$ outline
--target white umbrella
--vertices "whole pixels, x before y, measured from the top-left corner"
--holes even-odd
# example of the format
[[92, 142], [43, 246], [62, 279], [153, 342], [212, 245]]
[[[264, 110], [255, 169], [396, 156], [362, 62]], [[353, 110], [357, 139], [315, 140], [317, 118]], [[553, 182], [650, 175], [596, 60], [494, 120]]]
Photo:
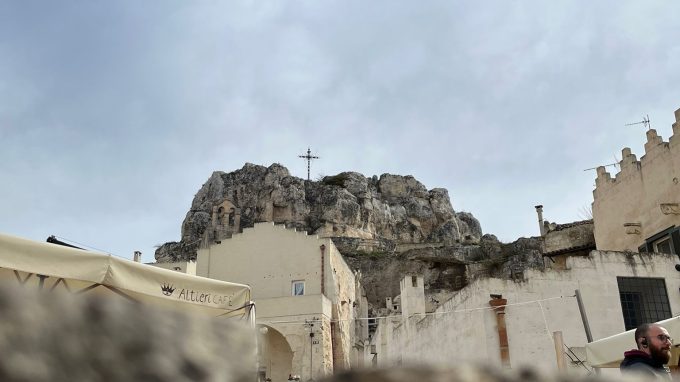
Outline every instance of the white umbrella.
[[252, 309], [250, 286], [189, 275], [136, 262], [105, 254], [23, 239], [7, 235], [0, 234], [0, 279], [44, 290], [57, 291], [64, 291], [76, 294], [84, 293], [115, 294], [136, 302], [152, 304], [215, 316], [231, 317], [248, 315]]
[[[586, 344], [587, 361], [592, 367], [609, 368], [618, 368], [624, 357], [624, 352], [636, 348], [636, 345], [634, 337], [635, 329], [627, 331]], [[657, 324], [667, 329], [671, 337], [675, 339], [680, 338], [680, 316], [657, 322]], [[680, 353], [679, 345], [674, 345], [671, 350], [672, 354], [669, 366], [678, 364]]]

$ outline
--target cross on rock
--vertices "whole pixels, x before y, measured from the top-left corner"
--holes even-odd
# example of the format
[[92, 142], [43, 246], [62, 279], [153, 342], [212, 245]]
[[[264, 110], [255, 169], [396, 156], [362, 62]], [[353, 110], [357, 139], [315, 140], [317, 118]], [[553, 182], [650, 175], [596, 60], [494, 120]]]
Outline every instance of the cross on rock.
[[313, 156], [312, 157], [310, 148], [308, 146], [308, 149], [306, 155], [300, 155], [297, 157], [301, 158], [306, 159], [307, 163], [307, 180], [310, 180], [310, 164], [312, 159], [319, 159], [319, 157], [317, 156]]

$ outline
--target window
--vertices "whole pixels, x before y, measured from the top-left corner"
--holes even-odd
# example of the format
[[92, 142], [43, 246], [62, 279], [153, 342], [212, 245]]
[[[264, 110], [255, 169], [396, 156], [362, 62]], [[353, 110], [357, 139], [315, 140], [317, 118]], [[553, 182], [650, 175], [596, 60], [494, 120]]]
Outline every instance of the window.
[[416, 287], [418, 286], [417, 281], [417, 276], [411, 276], [412, 286], [412, 287]]
[[625, 327], [626, 330], [634, 329], [641, 324], [646, 323], [651, 323], [672, 317], [664, 279], [652, 278], [628, 277], [617, 277], [619, 292]]
[[292, 284], [292, 295], [295, 296], [300, 296], [304, 295], [305, 288], [305, 284], [303, 280], [299, 280], [297, 281], [293, 281]]
[[645, 240], [645, 242], [638, 248], [639, 252], [651, 252], [680, 255], [680, 227], [671, 226], [670, 228], [661, 231]]
[[653, 243], [654, 252], [661, 253], [671, 254], [674, 253], [670, 236], [667, 236], [663, 238], [658, 240]]

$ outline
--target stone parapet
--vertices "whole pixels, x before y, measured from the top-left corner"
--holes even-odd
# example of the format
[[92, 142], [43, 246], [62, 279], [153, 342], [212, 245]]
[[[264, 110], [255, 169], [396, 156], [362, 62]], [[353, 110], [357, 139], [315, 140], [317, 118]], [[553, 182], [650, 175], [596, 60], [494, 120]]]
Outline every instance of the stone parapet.
[[593, 192], [594, 201], [592, 210], [594, 222], [595, 241], [598, 249], [609, 250], [637, 250], [649, 239], [671, 227], [680, 225], [677, 214], [673, 213], [680, 203], [680, 123], [680, 109], [675, 112], [676, 121], [673, 125], [673, 133], [668, 142], [664, 141], [653, 128], [646, 132], [645, 154], [638, 160], [628, 147], [622, 149], [622, 157], [619, 163], [620, 171], [613, 176], [602, 166], [597, 168], [596, 186]]

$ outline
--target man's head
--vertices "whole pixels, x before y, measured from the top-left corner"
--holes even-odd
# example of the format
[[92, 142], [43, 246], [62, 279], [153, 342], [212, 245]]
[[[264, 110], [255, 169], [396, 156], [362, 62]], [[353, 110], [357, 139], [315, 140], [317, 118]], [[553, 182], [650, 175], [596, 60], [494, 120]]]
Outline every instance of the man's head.
[[636, 330], [635, 335], [635, 339], [638, 349], [646, 353], [656, 360], [666, 364], [669, 362], [671, 355], [672, 340], [665, 328], [655, 324], [642, 324]]

